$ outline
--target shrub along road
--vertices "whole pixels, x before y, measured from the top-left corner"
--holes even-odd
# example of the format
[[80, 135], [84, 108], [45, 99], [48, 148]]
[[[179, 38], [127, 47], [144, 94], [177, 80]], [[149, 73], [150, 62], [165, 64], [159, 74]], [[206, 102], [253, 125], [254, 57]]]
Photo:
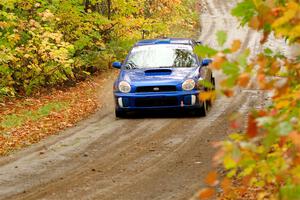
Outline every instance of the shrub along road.
[[[145, 200], [164, 199], [188, 199], [201, 187], [201, 181], [211, 169], [210, 161], [214, 153], [211, 143], [225, 138], [229, 132], [229, 117], [233, 112], [238, 111], [244, 115], [247, 111], [255, 106], [263, 106], [264, 93], [253, 90], [246, 90], [239, 92], [233, 99], [219, 96], [208, 116], [204, 118], [195, 118], [188, 115], [181, 116], [170, 114], [164, 116], [152, 114], [130, 119], [115, 119], [112, 95], [112, 78], [109, 78], [99, 90], [99, 97], [104, 104], [101, 110], [86, 120], [81, 122], [75, 127], [69, 129], [58, 136], [55, 136], [25, 150], [0, 160], [0, 199], [99, 199], [103, 200], [114, 199], [141, 199]], [[243, 42], [243, 48], [250, 48], [255, 51], [259, 51], [259, 34], [240, 27], [236, 20], [230, 16], [229, 12], [234, 3], [220, 0], [203, 1], [202, 28], [201, 40], [205, 43], [216, 46], [214, 33], [221, 29], [229, 32], [230, 40], [240, 38]], [[217, 81], [223, 75], [217, 74]]]

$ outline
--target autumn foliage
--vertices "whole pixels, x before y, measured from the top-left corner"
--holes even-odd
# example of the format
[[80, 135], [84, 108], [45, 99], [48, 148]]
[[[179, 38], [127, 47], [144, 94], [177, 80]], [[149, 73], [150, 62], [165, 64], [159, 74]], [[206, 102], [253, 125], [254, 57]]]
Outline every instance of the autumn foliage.
[[20, 0], [0, 0], [0, 97], [7, 96], [11, 97], [29, 95], [44, 87], [50, 87], [60, 85], [72, 85], [76, 82], [84, 79], [97, 71], [109, 68], [113, 59], [124, 59], [125, 53], [135, 41], [141, 39], [143, 34], [146, 37], [157, 37], [167, 35], [179, 36], [181, 34], [187, 35], [197, 24], [197, 14], [191, 10], [195, 5], [196, 1], [178, 0], [156, 0], [152, 1], [146, 0], [129, 1], [125, 0], [63, 0], [59, 1], [35, 0], [24, 1]]
[[[206, 47], [202, 47], [196, 51], [201, 55], [214, 57], [214, 63], [210, 66], [216, 70], [221, 70], [228, 77], [221, 82], [222, 92], [228, 96], [233, 96], [236, 87], [247, 88], [251, 85], [272, 95], [271, 104], [260, 110], [254, 110], [249, 113], [247, 128], [244, 134], [237, 133], [230, 135], [230, 139], [217, 144], [219, 151], [214, 159], [214, 164], [223, 166], [226, 172], [226, 176], [218, 185], [223, 190], [222, 199], [274, 199], [293, 200], [300, 199], [300, 115], [300, 2], [296, 0], [283, 0], [279, 1], [271, 0], [264, 1], [260, 0], [243, 0], [232, 10], [232, 14], [238, 18], [242, 25], [247, 25], [251, 28], [261, 32], [261, 45], [266, 42], [271, 34], [280, 39], [284, 39], [290, 47], [291, 51], [285, 54], [266, 48], [253, 59], [249, 61], [250, 50], [240, 50], [241, 42], [236, 40], [232, 43], [231, 47], [220, 51]], [[215, 194], [212, 183], [217, 182], [216, 174], [211, 172], [205, 180], [208, 188], [201, 190], [199, 194], [200, 199], [209, 199]], [[220, 31], [217, 36], [220, 47], [224, 44], [224, 38], [227, 39], [226, 32]], [[238, 128], [238, 123], [233, 123], [232, 127]], [[240, 52], [233, 59], [232, 53]]]

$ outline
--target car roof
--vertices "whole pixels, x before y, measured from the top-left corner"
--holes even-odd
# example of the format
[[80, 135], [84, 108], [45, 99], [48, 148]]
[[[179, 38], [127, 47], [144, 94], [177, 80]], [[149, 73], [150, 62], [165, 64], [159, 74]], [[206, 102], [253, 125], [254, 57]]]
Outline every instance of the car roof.
[[194, 46], [195, 45], [195, 41], [191, 39], [185, 38], [160, 38], [158, 39], [152, 39], [142, 40], [136, 43], [135, 46], [151, 45], [160, 44], [175, 44], [186, 45], [190, 45]]

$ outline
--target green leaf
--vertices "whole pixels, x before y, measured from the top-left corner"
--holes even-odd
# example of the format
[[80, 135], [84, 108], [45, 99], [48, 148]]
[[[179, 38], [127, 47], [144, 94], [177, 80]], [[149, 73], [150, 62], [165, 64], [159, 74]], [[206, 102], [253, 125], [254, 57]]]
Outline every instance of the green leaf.
[[217, 37], [217, 39], [219, 46], [223, 46], [227, 40], [227, 33], [224, 31], [218, 31], [216, 35]]
[[231, 49], [227, 48], [223, 50], [223, 53], [226, 54], [230, 54], [231, 53]]
[[237, 5], [231, 12], [232, 15], [237, 17], [241, 19], [241, 24], [244, 25], [251, 20], [254, 15], [255, 17], [256, 12], [256, 8], [252, 0], [245, 0], [241, 2], [237, 4]]
[[273, 54], [273, 52], [270, 48], [266, 48], [265, 50], [264, 48], [264, 53], [269, 56]]
[[199, 80], [199, 85], [209, 89], [212, 89], [214, 86], [210, 81], [204, 80]]
[[300, 186], [298, 185], [287, 185], [282, 187], [281, 186], [280, 193], [280, 199], [285, 200], [299, 200], [300, 198]]
[[272, 27], [271, 24], [264, 24], [263, 28], [265, 32], [271, 32], [272, 31]]
[[226, 62], [225, 61], [222, 65], [223, 73], [229, 76], [236, 76], [238, 75], [240, 70], [236, 63]]
[[225, 81], [227, 87], [231, 88], [235, 86], [236, 82], [238, 77], [236, 75], [232, 75], [228, 77]]
[[194, 50], [195, 53], [200, 57], [211, 57], [217, 54], [218, 52], [218, 51], [210, 47], [202, 45], [198, 45], [200, 46], [196, 46]]
[[276, 142], [279, 137], [277, 133], [276, 135], [276, 132], [271, 130], [271, 132], [270, 130], [268, 135], [267, 133], [267, 135], [263, 140], [263, 144], [266, 149], [270, 149], [271, 147], [274, 143], [275, 142]]
[[247, 66], [247, 60], [250, 54], [250, 52], [248, 49], [246, 50], [241, 54], [237, 57], [237, 60], [239, 64], [241, 67], [246, 68]]

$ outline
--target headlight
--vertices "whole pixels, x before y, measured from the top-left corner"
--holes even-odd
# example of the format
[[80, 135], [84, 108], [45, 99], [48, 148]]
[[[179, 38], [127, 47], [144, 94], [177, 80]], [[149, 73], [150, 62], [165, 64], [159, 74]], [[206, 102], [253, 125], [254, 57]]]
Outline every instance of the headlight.
[[194, 89], [196, 85], [195, 81], [193, 79], [189, 79], [185, 81], [182, 85], [182, 89], [188, 91], [190, 91]]
[[118, 87], [120, 92], [127, 93], [129, 93], [131, 91], [131, 87], [130, 84], [124, 81], [122, 81], [120, 82]]

